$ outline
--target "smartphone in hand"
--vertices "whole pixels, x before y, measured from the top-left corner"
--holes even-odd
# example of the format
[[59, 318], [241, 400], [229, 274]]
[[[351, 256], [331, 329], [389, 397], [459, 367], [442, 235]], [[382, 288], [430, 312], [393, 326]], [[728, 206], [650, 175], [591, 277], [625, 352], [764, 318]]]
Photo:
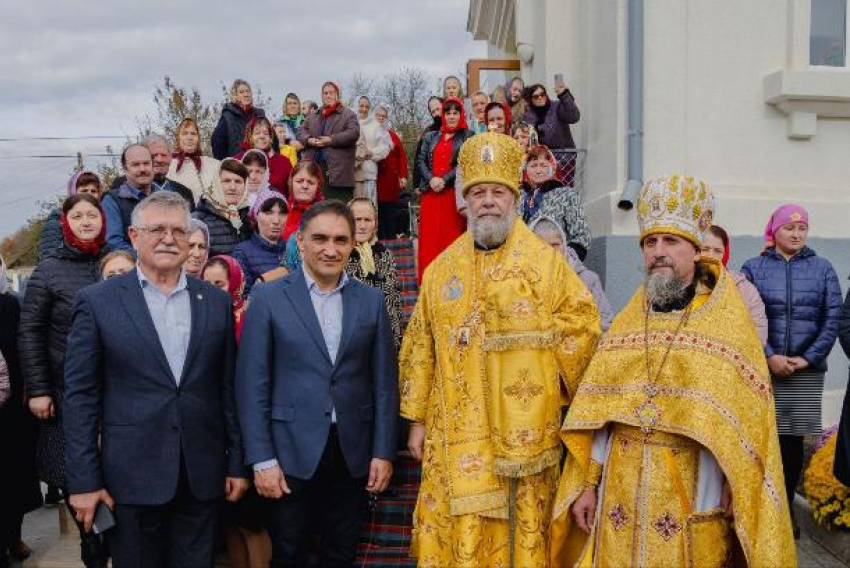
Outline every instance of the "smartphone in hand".
[[565, 87], [564, 77], [563, 73], [558, 73], [554, 75], [554, 81], [556, 89], [559, 89]]
[[105, 502], [101, 501], [98, 505], [95, 512], [95, 516], [92, 527], [94, 534], [100, 535], [112, 528], [116, 525], [116, 521], [111, 509], [109, 507]]

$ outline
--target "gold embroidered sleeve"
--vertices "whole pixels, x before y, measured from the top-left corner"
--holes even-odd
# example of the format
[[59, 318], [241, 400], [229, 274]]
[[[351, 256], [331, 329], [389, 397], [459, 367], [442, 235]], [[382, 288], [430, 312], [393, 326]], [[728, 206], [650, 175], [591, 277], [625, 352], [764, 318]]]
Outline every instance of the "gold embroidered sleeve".
[[585, 480], [583, 485], [584, 489], [594, 489], [598, 487], [600, 483], [603, 471], [603, 465], [592, 459], [591, 459]]
[[425, 423], [427, 409], [428, 395], [431, 389], [434, 373], [435, 364], [434, 341], [430, 320], [428, 293], [424, 288], [422, 293], [419, 297], [413, 314], [404, 334], [400, 355], [400, 412], [401, 416], [415, 422]]
[[553, 272], [553, 311], [557, 341], [555, 352], [561, 378], [571, 400], [577, 390], [580, 379], [592, 356], [601, 333], [600, 317], [592, 296], [576, 274], [564, 261]]

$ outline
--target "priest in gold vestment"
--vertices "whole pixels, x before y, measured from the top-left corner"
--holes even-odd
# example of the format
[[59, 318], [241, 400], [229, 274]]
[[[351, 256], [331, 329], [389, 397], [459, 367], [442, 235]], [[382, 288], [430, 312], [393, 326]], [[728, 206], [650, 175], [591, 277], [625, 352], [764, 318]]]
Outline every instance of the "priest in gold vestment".
[[756, 567], [796, 567], [796, 554], [785, 493], [769, 374], [760, 341], [733, 280], [717, 261], [700, 261], [699, 246], [714, 216], [711, 189], [692, 177], [674, 175], [647, 183], [638, 202], [640, 241], [647, 274], [645, 282], [613, 323], [583, 377], [561, 432], [568, 454], [557, 495], [551, 532], [552, 566], [637, 567], [717, 567], [729, 564]]
[[562, 448], [558, 435], [563, 405], [573, 394], [600, 336], [600, 320], [591, 295], [560, 254], [536, 237], [516, 215], [523, 151], [513, 139], [502, 134], [488, 133], [473, 137], [463, 145], [459, 159], [468, 207], [469, 229], [426, 269], [418, 303], [405, 335], [400, 360], [401, 415], [412, 422], [408, 446], [415, 457], [422, 459], [422, 481], [414, 518], [412, 552], [420, 566], [446, 568], [505, 566], [544, 568], [548, 562], [548, 537]]

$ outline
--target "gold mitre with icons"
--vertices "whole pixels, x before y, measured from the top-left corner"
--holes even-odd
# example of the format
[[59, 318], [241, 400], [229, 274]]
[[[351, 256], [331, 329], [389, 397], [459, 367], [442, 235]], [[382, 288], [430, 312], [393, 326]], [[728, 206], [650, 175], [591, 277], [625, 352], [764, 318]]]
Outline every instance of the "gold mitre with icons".
[[511, 137], [504, 134], [488, 132], [476, 135], [467, 140], [461, 148], [458, 161], [458, 165], [460, 176], [463, 182], [462, 193], [464, 197], [472, 186], [483, 183], [496, 183], [509, 187], [518, 198], [520, 194], [519, 188], [522, 177], [522, 168], [525, 154], [519, 143]]
[[662, 233], [671, 234], [687, 239], [697, 247], [701, 245], [708, 230], [712, 224], [715, 206], [713, 192], [704, 182], [687, 175], [674, 174], [647, 182], [642, 190], [638, 202], [637, 209], [641, 243], [649, 235]]

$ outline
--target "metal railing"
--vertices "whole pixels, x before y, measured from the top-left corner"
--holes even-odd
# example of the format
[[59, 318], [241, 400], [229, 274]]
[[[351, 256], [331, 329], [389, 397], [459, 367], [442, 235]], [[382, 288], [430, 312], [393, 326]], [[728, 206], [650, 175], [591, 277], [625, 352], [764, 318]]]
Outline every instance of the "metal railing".
[[[585, 165], [587, 153], [587, 149], [561, 149], [559, 150], [551, 150], [556, 162], [556, 178], [568, 186], [577, 190], [579, 194], [583, 194]], [[410, 238], [419, 238], [420, 205], [411, 201], [408, 205], [410, 226]]]

